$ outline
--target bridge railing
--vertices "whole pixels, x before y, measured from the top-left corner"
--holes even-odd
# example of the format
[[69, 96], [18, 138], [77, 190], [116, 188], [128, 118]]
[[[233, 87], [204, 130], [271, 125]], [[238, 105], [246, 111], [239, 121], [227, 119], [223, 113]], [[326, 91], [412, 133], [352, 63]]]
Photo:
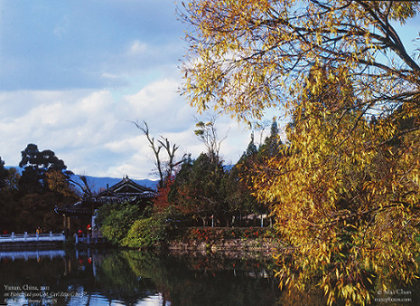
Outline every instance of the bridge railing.
[[0, 243], [22, 242], [32, 242], [43, 241], [47, 242], [60, 241], [65, 241], [65, 235], [62, 233], [51, 233], [53, 232], [39, 234], [41, 233], [29, 233], [29, 235], [26, 231], [24, 234], [16, 234], [13, 232], [9, 235], [0, 235]]

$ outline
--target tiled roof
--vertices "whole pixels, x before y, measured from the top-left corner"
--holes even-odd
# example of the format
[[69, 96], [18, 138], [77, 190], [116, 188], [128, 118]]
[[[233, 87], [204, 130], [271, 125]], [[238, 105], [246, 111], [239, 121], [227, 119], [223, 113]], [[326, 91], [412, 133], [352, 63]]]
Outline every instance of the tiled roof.
[[141, 199], [150, 199], [157, 196], [157, 192], [147, 187], [138, 184], [131, 180], [127, 176], [121, 180], [121, 181], [101, 192], [95, 197], [82, 201], [76, 203], [69, 207], [54, 209], [58, 213], [63, 213], [69, 215], [86, 215], [91, 214], [92, 208], [96, 208], [106, 203], [112, 203], [135, 202]]

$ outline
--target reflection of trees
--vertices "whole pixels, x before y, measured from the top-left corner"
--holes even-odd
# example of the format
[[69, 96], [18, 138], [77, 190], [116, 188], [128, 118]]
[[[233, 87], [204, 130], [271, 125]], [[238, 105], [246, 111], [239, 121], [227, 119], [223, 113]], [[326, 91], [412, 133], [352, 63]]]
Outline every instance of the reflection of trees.
[[[116, 252], [95, 253], [91, 256], [85, 252], [79, 252], [77, 258], [73, 252], [62, 258], [41, 258], [39, 262], [34, 258], [27, 261], [17, 260], [11, 264], [3, 259], [0, 265], [0, 294], [4, 293], [4, 284], [20, 286], [27, 284], [34, 286], [50, 285], [52, 292], [67, 292], [81, 287], [87, 296], [85, 301], [89, 304], [91, 296], [98, 293], [109, 301], [118, 300], [128, 305], [134, 304], [141, 299], [160, 292], [165, 300], [171, 301], [172, 305], [273, 305], [281, 293], [271, 278], [264, 278], [261, 272], [267, 270], [268, 261], [260, 260], [253, 260], [243, 261], [238, 259], [198, 256], [187, 258], [160, 257], [153, 254], [134, 251], [114, 251]], [[66, 304], [71, 301], [69, 297], [57, 299], [60, 304]]]
[[[50, 292], [58, 293], [62, 292], [67, 293], [82, 288], [89, 305], [91, 295], [98, 293], [109, 300], [120, 300], [129, 305], [134, 303], [141, 299], [157, 293], [153, 284], [150, 280], [144, 279], [139, 279], [129, 266], [127, 260], [123, 258], [122, 254], [118, 252], [107, 253], [103, 254], [96, 252], [94, 254], [84, 251], [80, 251], [77, 256], [72, 252], [68, 252], [65, 257], [49, 259], [48, 257], [33, 258], [28, 260], [20, 259], [12, 261], [12, 259], [2, 258], [0, 262], [0, 298], [3, 298], [5, 291], [4, 285], [21, 287], [27, 284], [31, 286], [50, 286]], [[71, 296], [58, 298], [58, 304], [66, 305], [70, 301]]]
[[96, 281], [97, 288], [100, 292], [110, 300], [115, 299], [121, 300], [128, 304], [133, 304], [139, 300], [157, 293], [152, 282], [146, 278], [140, 277], [134, 273], [126, 259], [123, 252], [114, 252], [105, 256], [104, 256], [98, 266]]
[[[24, 260], [20, 259], [14, 261], [4, 258], [0, 260], [0, 299], [4, 293], [4, 285], [21, 286], [25, 284], [36, 286], [49, 285], [52, 292], [67, 292], [82, 288], [85, 295], [84, 304], [89, 305], [95, 295], [103, 297], [109, 302], [118, 300], [127, 305], [135, 304], [140, 300], [160, 292], [164, 301], [170, 301], [172, 305], [272, 305], [276, 304], [287, 305], [324, 305], [323, 292], [315, 291], [309, 288], [307, 292], [298, 294], [298, 291], [282, 292], [277, 288], [278, 283], [274, 276], [272, 260], [268, 258], [248, 259], [194, 255], [175, 257], [158, 256], [154, 254], [128, 250], [121, 251], [103, 252], [97, 250], [92, 252], [80, 251], [77, 255], [70, 251], [64, 258], [40, 258], [39, 262], [35, 259]], [[420, 282], [418, 282], [411, 288], [413, 302], [417, 302]], [[70, 302], [70, 297], [58, 299], [58, 304], [64, 305]], [[388, 284], [391, 289], [408, 288], [400, 284]]]
[[267, 262], [255, 260], [245, 261], [238, 259], [232, 259], [200, 256], [192, 258], [154, 257], [153, 255], [127, 252], [125, 255], [133, 270], [137, 275], [151, 277], [157, 288], [162, 294], [165, 299], [170, 300], [171, 305], [274, 305], [280, 294], [276, 283], [271, 277], [263, 278], [266, 266]]
[[[61, 258], [53, 258], [53, 259], [42, 257], [38, 259], [31, 259], [26, 261], [23, 259], [19, 259], [12, 261], [12, 259], [6, 258], [2, 258], [0, 262], [0, 298], [3, 302], [4, 293], [6, 292], [5, 285], [12, 286], [19, 286], [21, 289], [24, 285], [37, 286], [51, 286], [51, 291], [58, 292], [67, 292], [68, 290], [67, 284], [64, 280], [65, 278], [64, 274], [66, 262]], [[65, 301], [64, 299], [60, 299], [60, 301]]]

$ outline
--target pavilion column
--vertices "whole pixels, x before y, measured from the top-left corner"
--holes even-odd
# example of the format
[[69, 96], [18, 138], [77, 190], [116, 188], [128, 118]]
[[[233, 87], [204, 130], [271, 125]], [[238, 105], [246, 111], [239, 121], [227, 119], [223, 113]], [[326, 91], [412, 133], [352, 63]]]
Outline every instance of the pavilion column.
[[64, 234], [66, 238], [68, 237], [67, 226], [67, 219], [65, 214], [63, 214], [63, 228]]
[[69, 234], [71, 231], [71, 221], [70, 216], [67, 216], [67, 228]]
[[71, 227], [70, 216], [65, 216], [67, 215], [63, 214], [63, 222], [64, 234], [67, 239], [68, 237], [69, 236]]

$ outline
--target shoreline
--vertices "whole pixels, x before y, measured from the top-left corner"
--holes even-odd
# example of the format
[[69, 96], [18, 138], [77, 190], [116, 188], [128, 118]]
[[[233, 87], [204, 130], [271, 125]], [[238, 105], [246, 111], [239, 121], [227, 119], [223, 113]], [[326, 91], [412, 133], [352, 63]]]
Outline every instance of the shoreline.
[[247, 239], [241, 239], [226, 239], [202, 241], [198, 240], [174, 240], [166, 242], [163, 247], [172, 255], [191, 255], [195, 254], [206, 255], [220, 255], [235, 258], [242, 258], [245, 254], [250, 257], [272, 257], [279, 249], [281, 245], [278, 239], [263, 238]]

